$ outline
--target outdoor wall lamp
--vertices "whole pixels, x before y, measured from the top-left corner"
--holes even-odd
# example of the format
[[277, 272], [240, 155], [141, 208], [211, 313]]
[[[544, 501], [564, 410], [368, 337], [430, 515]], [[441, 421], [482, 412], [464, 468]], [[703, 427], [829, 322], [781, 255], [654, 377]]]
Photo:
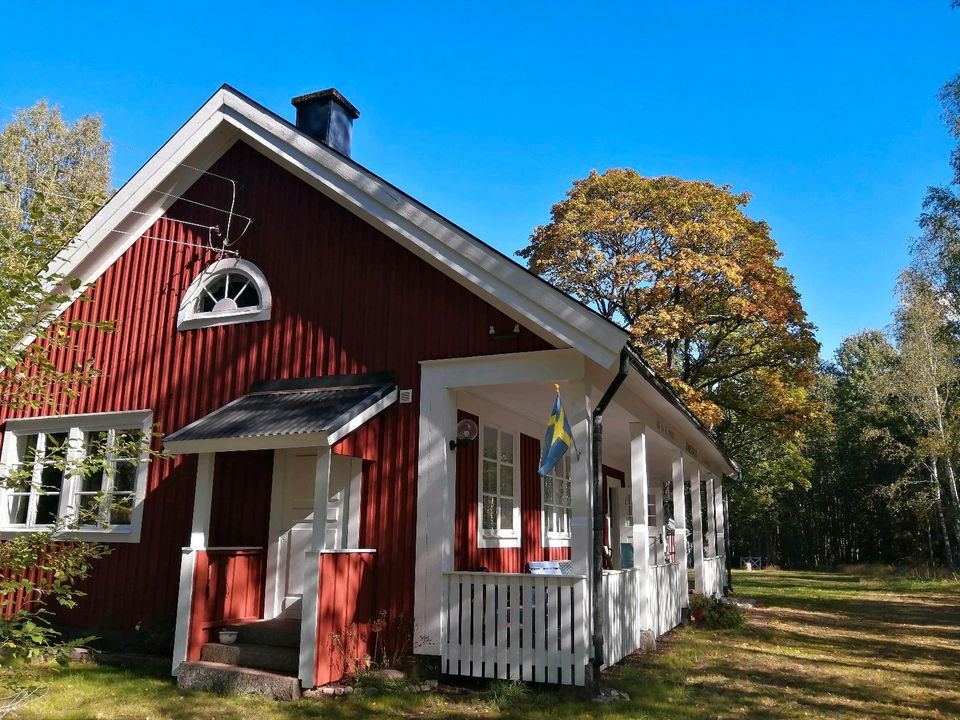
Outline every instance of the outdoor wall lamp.
[[476, 422], [470, 419], [463, 419], [457, 424], [456, 433], [456, 439], [450, 441], [449, 446], [451, 451], [455, 451], [458, 449], [466, 446], [478, 437], [478, 428]]

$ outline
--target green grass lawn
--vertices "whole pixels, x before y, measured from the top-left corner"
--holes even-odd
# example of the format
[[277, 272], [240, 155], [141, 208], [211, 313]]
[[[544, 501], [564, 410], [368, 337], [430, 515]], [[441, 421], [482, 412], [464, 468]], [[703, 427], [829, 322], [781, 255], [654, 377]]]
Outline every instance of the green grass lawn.
[[102, 718], [106, 720], [125, 718], [232, 718], [485, 717], [561, 719], [588, 716], [630, 719], [773, 718], [828, 718], [849, 719], [960, 718], [960, 583], [907, 581], [894, 578], [835, 573], [767, 571], [735, 574], [737, 596], [758, 600], [747, 627], [733, 631], [682, 629], [660, 640], [657, 654], [629, 659], [606, 675], [606, 685], [628, 692], [632, 701], [599, 706], [566, 689], [502, 685], [418, 697], [401, 692], [279, 704], [250, 697], [222, 697], [178, 690], [168, 678], [147, 676], [127, 670], [97, 666], [39, 667], [32, 670], [33, 681], [46, 687], [47, 695], [20, 711], [17, 718]]

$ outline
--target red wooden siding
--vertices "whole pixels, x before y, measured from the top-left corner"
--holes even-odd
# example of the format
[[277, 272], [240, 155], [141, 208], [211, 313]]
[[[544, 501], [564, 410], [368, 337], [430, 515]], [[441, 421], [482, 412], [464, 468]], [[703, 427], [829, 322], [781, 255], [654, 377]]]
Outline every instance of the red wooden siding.
[[[456, 467], [457, 480], [454, 561], [456, 570], [469, 571], [485, 568], [491, 572], [526, 572], [527, 563], [533, 561], [570, 559], [569, 548], [542, 548], [541, 490], [539, 474], [540, 440], [520, 434], [521, 505], [521, 544], [519, 548], [477, 548], [477, 535], [479, 479], [479, 440], [457, 450]], [[458, 419], [470, 418], [479, 423], [479, 417], [459, 410]]]
[[266, 548], [268, 544], [269, 512], [271, 493], [273, 458], [273, 451], [253, 451], [217, 454], [215, 463], [212, 505], [216, 510], [211, 513], [210, 547], [255, 547]]
[[322, 685], [339, 680], [346, 674], [357, 669], [355, 663], [362, 663], [365, 656], [373, 652], [376, 639], [372, 626], [376, 613], [374, 598], [374, 564], [376, 553], [321, 553], [319, 557], [320, 569], [320, 587], [318, 605], [315, 685]]
[[209, 642], [211, 632], [228, 624], [255, 619], [262, 617], [265, 573], [265, 553], [261, 550], [212, 550], [197, 551], [188, 644], [188, 660], [198, 660], [204, 643]]
[[[76, 399], [66, 401], [60, 413], [82, 413], [151, 408], [160, 432], [168, 434], [248, 391], [254, 380], [390, 370], [402, 388], [414, 388], [414, 403], [393, 406], [341, 443], [336, 451], [365, 458], [361, 546], [379, 548], [376, 598], [390, 616], [412, 615], [416, 526], [416, 470], [419, 370], [420, 360], [546, 349], [549, 345], [523, 327], [516, 339], [493, 340], [488, 328], [512, 329], [514, 321], [346, 210], [241, 142], [229, 149], [210, 171], [238, 181], [237, 211], [255, 220], [234, 248], [263, 271], [274, 295], [271, 321], [176, 332], [177, 305], [196, 274], [217, 256], [215, 252], [142, 238], [136, 241], [92, 287], [91, 302], [75, 304], [65, 313], [68, 320], [114, 320], [118, 329], [110, 334], [87, 329], [76, 332], [76, 346], [53, 351], [52, 358], [63, 371], [89, 356], [104, 374]], [[196, 471], [195, 455], [154, 462], [150, 468], [140, 544], [118, 544], [110, 556], [98, 562], [78, 607], [62, 618], [70, 624], [124, 628], [175, 615], [181, 546], [188, 544]], [[226, 216], [181, 200], [146, 233], [150, 236], [206, 243], [206, 232], [169, 219], [226, 225]], [[230, 183], [206, 174], [183, 197], [224, 209], [231, 204]], [[262, 524], [270, 506], [265, 501], [255, 505], [241, 499], [244, 523]], [[228, 533], [236, 514], [212, 520], [216, 533]], [[233, 500], [214, 507], [214, 513], [233, 512]], [[23, 415], [57, 414], [50, 406]]]
[[0, 616], [6, 619], [10, 619], [24, 608], [28, 608], [41, 598], [43, 589], [54, 580], [52, 571], [42, 570], [33, 565], [24, 572], [16, 573], [10, 570], [0, 570], [0, 586], [16, 583], [26, 580], [32, 583], [34, 589], [28, 591], [22, 586], [10, 592], [0, 595]]

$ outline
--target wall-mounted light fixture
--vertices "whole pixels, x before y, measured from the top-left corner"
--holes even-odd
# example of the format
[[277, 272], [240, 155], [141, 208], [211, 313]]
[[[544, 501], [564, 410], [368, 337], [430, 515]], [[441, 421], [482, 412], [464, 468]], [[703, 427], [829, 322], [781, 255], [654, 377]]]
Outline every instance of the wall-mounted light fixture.
[[456, 439], [449, 441], [450, 451], [454, 451], [467, 445], [478, 437], [478, 428], [476, 422], [470, 419], [463, 419], [457, 424], [456, 433]]

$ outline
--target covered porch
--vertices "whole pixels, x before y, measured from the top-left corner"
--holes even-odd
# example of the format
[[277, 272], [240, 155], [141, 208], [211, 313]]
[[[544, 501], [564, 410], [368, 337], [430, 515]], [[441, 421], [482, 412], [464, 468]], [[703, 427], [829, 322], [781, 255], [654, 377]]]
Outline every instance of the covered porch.
[[[591, 411], [610, 382], [610, 375], [575, 351], [557, 350], [504, 356], [423, 363], [421, 388], [416, 619], [421, 651], [440, 655], [442, 672], [453, 675], [584, 685], [597, 638], [592, 637], [593, 613], [601, 615], [603, 666], [609, 666], [678, 625], [688, 601], [687, 563], [693, 567], [696, 591], [720, 596], [725, 586], [721, 465], [706, 457], [681, 416], [665, 416], [662, 399], [651, 398], [642, 378], [629, 379], [603, 414], [602, 457], [602, 527], [594, 523]], [[570, 450], [568, 463], [554, 476], [538, 476], [539, 449], [553, 400], [557, 383], [578, 450]], [[468, 445], [450, 445], [458, 422], [466, 419], [477, 422], [478, 440]], [[595, 563], [591, 563], [595, 528], [601, 533], [604, 552], [595, 593]], [[503, 490], [503, 470], [518, 467], [518, 488]], [[504, 436], [519, 452], [504, 454]], [[554, 565], [549, 574], [539, 574], [546, 564]], [[490, 484], [496, 464], [496, 489]]]
[[[172, 672], [176, 676], [191, 664], [211, 663], [255, 669], [289, 677], [294, 691], [340, 679], [346, 659], [330, 651], [329, 638], [352, 624], [369, 622], [373, 615], [373, 585], [376, 569], [376, 548], [361, 548], [361, 489], [369, 462], [364, 444], [376, 443], [376, 436], [343, 442], [348, 436], [397, 401], [397, 387], [388, 376], [366, 375], [258, 383], [251, 392], [165, 438], [168, 452], [196, 456], [197, 473], [190, 546], [183, 547]], [[234, 630], [239, 636], [233, 644], [220, 643], [218, 636], [222, 630]], [[248, 540], [255, 544], [221, 544], [223, 538]]]

